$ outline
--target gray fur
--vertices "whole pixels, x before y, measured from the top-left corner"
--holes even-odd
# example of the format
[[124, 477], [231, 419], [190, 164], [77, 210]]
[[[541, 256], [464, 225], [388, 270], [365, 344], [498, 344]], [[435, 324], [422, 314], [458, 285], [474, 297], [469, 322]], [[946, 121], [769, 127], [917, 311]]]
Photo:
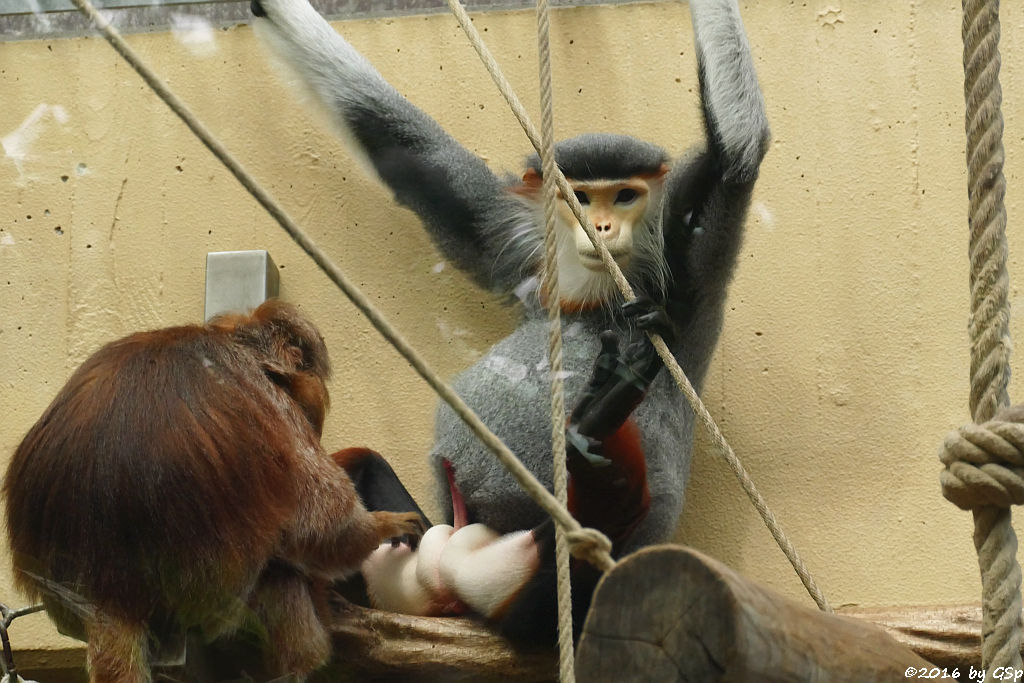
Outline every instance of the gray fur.
[[[664, 149], [650, 143], [630, 136], [605, 133], [586, 133], [560, 142], [555, 145], [556, 164], [567, 178], [580, 181], [616, 179], [655, 172], [670, 160]], [[542, 174], [540, 155], [534, 154], [527, 158], [526, 167]]]
[[692, 17], [701, 81], [702, 102], [708, 126], [725, 151], [725, 177], [739, 182], [755, 180], [758, 166], [766, 151], [770, 137], [762, 94], [759, 88], [750, 53], [750, 49], [742, 24], [737, 3], [719, 0], [690, 0], [689, 4]]
[[[545, 311], [533, 301], [525, 307], [524, 321], [507, 337], [495, 345], [477, 364], [457, 377], [453, 384], [458, 393], [546, 486], [551, 487], [550, 381], [545, 356], [548, 341], [548, 325]], [[630, 545], [637, 546], [664, 540], [674, 531], [681, 510], [689, 466], [694, 415], [668, 374], [662, 372], [633, 416], [644, 437], [651, 502], [650, 514]], [[440, 460], [447, 457], [455, 466], [459, 485], [474, 519], [502, 532], [537, 526], [546, 516], [445, 403], [438, 408], [435, 434], [436, 442], [429, 456], [440, 477]], [[563, 366], [566, 372], [565, 389], [569, 406], [587, 382], [599, 348], [598, 335], [609, 326], [609, 316], [603, 311], [563, 318]], [[450, 510], [450, 500], [446, 485], [437, 488], [441, 508]]]
[[[522, 282], [536, 273], [542, 252], [536, 210], [506, 191], [512, 179], [502, 180], [396, 91], [303, 0], [260, 0], [269, 20], [257, 22], [272, 48], [292, 66], [367, 157], [399, 202], [417, 212], [444, 254], [491, 291], [523, 294]], [[655, 259], [635, 258], [626, 274], [637, 289], [664, 301], [678, 333], [672, 352], [699, 391], [721, 329], [726, 291], [736, 260], [753, 185], [770, 138], [764, 108], [735, 0], [691, 0], [706, 137], [706, 144], [676, 163], [665, 181], [662, 201], [651, 210], [650, 230], [655, 230]], [[551, 486], [546, 320], [535, 294], [525, 295], [521, 326], [453, 381], [457, 391], [539, 478]], [[650, 513], [631, 542], [632, 547], [665, 540], [674, 532], [681, 512], [690, 465], [694, 419], [691, 411], [666, 372], [661, 374], [633, 416], [643, 435], [652, 503]], [[451, 460], [472, 518], [501, 532], [534, 527], [544, 515], [446, 405], [442, 404], [437, 415], [435, 444], [430, 454], [442, 509], [452, 509], [441, 461]], [[581, 179], [620, 177], [657, 168], [667, 159], [660, 148], [625, 136], [591, 135], [560, 143], [560, 162], [568, 175]], [[629, 331], [611, 303], [592, 312], [564, 317], [567, 406], [571, 408], [588, 375], [599, 348], [598, 334], [609, 327]], [[669, 272], [669, 283], [663, 286], [658, 270]]]

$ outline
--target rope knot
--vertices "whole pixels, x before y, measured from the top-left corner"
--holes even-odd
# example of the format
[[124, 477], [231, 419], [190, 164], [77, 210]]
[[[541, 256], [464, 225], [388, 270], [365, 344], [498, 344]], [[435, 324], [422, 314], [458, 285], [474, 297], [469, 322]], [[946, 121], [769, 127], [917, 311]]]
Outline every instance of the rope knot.
[[566, 530], [566, 539], [569, 545], [570, 552], [574, 557], [585, 560], [603, 571], [610, 569], [614, 562], [611, 556], [612, 544], [606, 535], [596, 529], [583, 527], [577, 530]]
[[939, 476], [944, 497], [962, 509], [968, 510], [986, 506], [1004, 508], [1024, 504], [1024, 404], [1003, 409], [991, 420], [980, 425], [968, 424], [948, 434], [939, 452], [939, 458], [946, 468]]

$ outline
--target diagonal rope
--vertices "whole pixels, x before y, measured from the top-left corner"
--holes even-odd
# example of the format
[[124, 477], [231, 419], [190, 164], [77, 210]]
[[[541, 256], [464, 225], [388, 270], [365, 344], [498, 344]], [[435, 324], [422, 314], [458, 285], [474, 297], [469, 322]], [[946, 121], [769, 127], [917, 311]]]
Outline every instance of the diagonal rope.
[[[762, 495], [706, 408], [663, 339], [655, 333], [648, 333], [649, 338], [708, 435], [715, 449], [725, 461], [809, 594], [822, 611], [832, 612], [829, 604], [794, 546], [785, 533]], [[447, 4], [535, 149], [542, 154], [542, 141], [523, 106], [459, 0], [447, 0]], [[600, 255], [605, 267], [611, 275], [624, 299], [628, 301], [636, 298], [633, 289], [583, 213], [583, 209], [560, 169], [554, 167], [554, 180], [577, 220]], [[544, 176], [549, 175], [545, 168]]]
[[[966, 116], [970, 243], [969, 241], [971, 308], [969, 329], [971, 341], [971, 375], [970, 410], [976, 424], [991, 420], [999, 409], [1008, 405], [1009, 360], [1010, 352], [1006, 225], [1002, 132], [999, 40], [1000, 32], [998, 0], [964, 0], [962, 28]], [[1021, 671], [1021, 569], [1016, 559], [1017, 542], [1009, 507], [980, 503], [973, 507], [974, 539], [981, 574], [983, 615], [982, 668], [992, 671]]]
[[[557, 229], [556, 210], [559, 199], [555, 181], [554, 124], [550, 44], [550, 14], [547, 0], [536, 0], [536, 10], [539, 65], [542, 140], [539, 152], [542, 164], [542, 187], [545, 229], [545, 253], [543, 283], [549, 322], [549, 352], [551, 379], [551, 414], [553, 473], [553, 485], [556, 498], [566, 506], [568, 479], [566, 457], [564, 381], [562, 370], [562, 341], [560, 311], [561, 298], [559, 284], [557, 254]], [[558, 613], [559, 679], [561, 683], [575, 683], [571, 587], [569, 550], [563, 529], [556, 528], [556, 569]]]
[[593, 529], [582, 527], [556, 499], [519, 460], [511, 450], [493, 433], [461, 398], [426, 362], [361, 291], [345, 277], [343, 273], [211, 133], [147, 66], [88, 0], [72, 0], [76, 7], [91, 20], [109, 43], [186, 125], [299, 246], [414, 369], [456, 413], [510, 472], [530, 496], [564, 529], [574, 555], [586, 560], [604, 572], [615, 564], [610, 554], [611, 543], [604, 535]]

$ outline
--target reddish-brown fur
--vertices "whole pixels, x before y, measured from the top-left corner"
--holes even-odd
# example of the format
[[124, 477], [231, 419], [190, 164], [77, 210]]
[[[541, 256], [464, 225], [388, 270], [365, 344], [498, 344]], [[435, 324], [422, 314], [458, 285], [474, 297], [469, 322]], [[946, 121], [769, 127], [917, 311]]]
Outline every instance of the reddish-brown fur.
[[585, 462], [577, 455], [570, 456], [568, 461], [569, 475], [567, 507], [582, 526], [597, 528], [607, 535], [617, 548], [627, 540], [646, 515], [650, 505], [650, 497], [646, 476], [646, 466], [640, 430], [630, 417], [615, 431], [604, 437], [602, 455], [611, 461], [608, 466], [596, 468]]
[[[164, 629], [200, 627], [212, 635], [236, 628], [244, 617], [262, 618], [282, 671], [302, 675], [325, 662], [327, 637], [309, 592], [309, 580], [353, 570], [384, 539], [420, 531], [417, 515], [365, 511], [347, 475], [324, 452], [319, 441], [328, 399], [325, 381], [330, 371], [326, 347], [316, 328], [289, 305], [272, 300], [248, 315], [223, 316], [204, 326], [188, 326], [138, 333], [108, 344], [83, 363], [25, 437], [13, 457], [4, 482], [8, 532], [18, 585], [31, 595], [45, 599], [54, 618], [66, 626], [80, 620], [88, 638], [92, 680], [114, 683], [147, 682], [146, 637]], [[286, 598], [290, 605], [256, 604]]]
[[374, 451], [364, 447], [348, 447], [335, 452], [330, 456], [337, 465], [347, 470], [351, 467], [356, 466], [364, 459], [380, 455]]

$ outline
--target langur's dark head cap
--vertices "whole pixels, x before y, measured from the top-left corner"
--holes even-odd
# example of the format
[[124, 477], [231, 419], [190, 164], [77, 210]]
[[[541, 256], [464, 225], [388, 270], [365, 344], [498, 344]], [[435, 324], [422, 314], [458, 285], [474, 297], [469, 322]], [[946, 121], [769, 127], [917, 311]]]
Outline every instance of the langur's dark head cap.
[[[658, 146], [627, 135], [603, 133], [588, 133], [555, 143], [555, 161], [566, 177], [581, 181], [618, 179], [657, 172], [669, 159], [667, 153]], [[527, 158], [526, 167], [542, 175], [540, 155], [534, 154]]]

